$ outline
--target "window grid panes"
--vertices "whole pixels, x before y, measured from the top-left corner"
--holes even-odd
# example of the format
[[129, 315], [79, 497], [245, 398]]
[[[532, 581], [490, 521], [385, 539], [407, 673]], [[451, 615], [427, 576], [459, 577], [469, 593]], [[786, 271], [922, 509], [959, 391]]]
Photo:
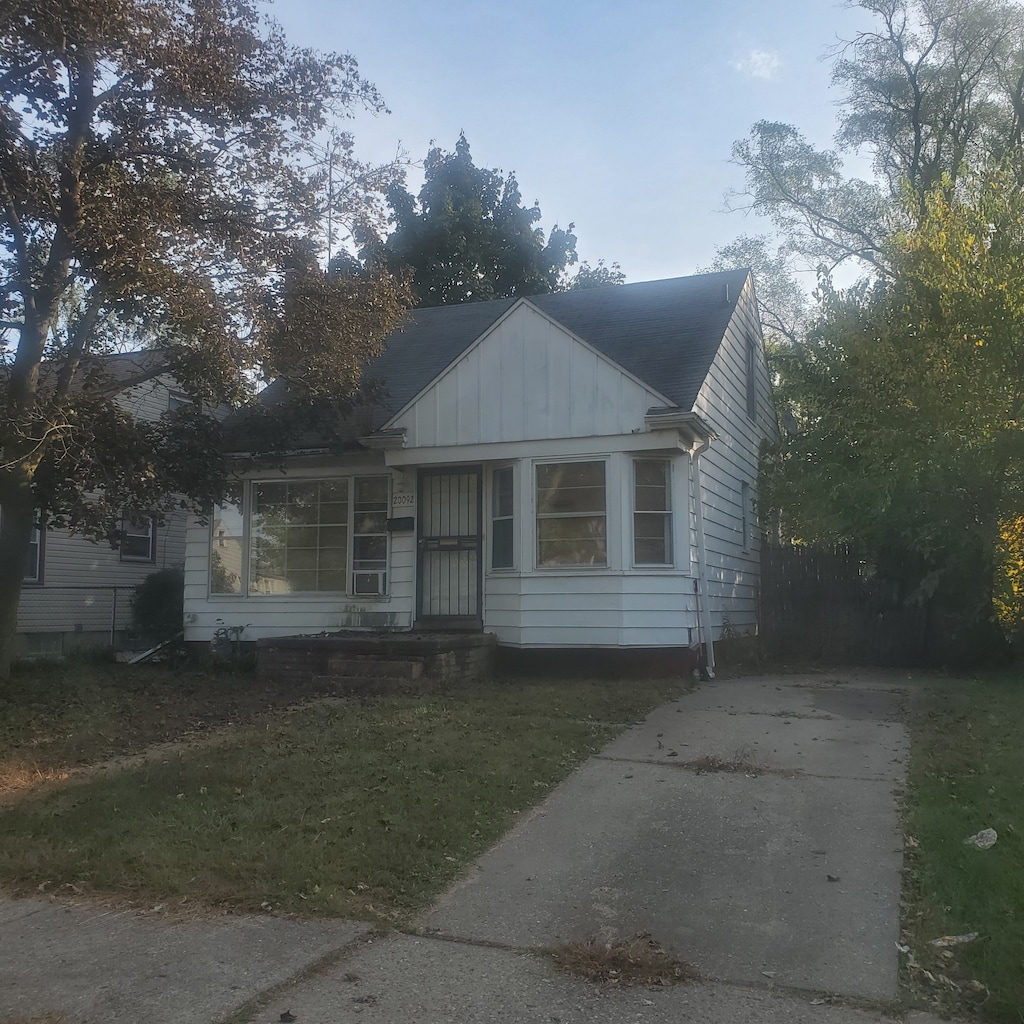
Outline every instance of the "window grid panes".
[[672, 524], [670, 463], [665, 460], [638, 459], [634, 461], [634, 565], [672, 565]]
[[230, 503], [214, 507], [211, 523], [210, 593], [215, 594], [229, 594], [240, 595], [242, 591], [242, 576], [244, 541], [244, 523], [241, 505]]
[[514, 568], [514, 521], [513, 470], [511, 466], [493, 470], [492, 479], [492, 536], [491, 567], [495, 569]]
[[155, 560], [155, 533], [153, 517], [142, 514], [131, 514], [122, 520], [122, 533], [120, 547], [120, 561], [142, 561], [151, 562]]
[[376, 595], [385, 593], [388, 545], [387, 522], [389, 507], [389, 479], [384, 477], [357, 478], [354, 482], [353, 556], [352, 592], [357, 595]]
[[537, 562], [541, 566], [580, 565], [607, 566], [607, 531], [605, 469], [605, 461], [539, 464], [536, 469], [537, 523]]
[[342, 479], [329, 481], [253, 482], [252, 487], [249, 593], [272, 594], [346, 592], [348, 584], [349, 480]]

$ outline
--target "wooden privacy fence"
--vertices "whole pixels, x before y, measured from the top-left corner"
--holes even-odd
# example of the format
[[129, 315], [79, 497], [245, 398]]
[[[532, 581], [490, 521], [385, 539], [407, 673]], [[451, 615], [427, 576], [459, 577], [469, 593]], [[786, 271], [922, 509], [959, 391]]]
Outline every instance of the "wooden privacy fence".
[[885, 566], [868, 566], [850, 549], [825, 550], [801, 547], [773, 547], [766, 545], [762, 549], [759, 629], [764, 656], [774, 660], [809, 659], [841, 664], [925, 665], [943, 662], [946, 652], [939, 620], [949, 619], [938, 615], [928, 601], [908, 601], [898, 572], [887, 573]]

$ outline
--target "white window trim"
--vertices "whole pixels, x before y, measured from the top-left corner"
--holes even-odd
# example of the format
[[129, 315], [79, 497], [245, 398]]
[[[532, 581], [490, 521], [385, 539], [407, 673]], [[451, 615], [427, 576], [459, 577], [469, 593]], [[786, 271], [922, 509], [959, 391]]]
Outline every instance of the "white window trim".
[[[671, 571], [677, 567], [677, 520], [675, 502], [676, 487], [674, 461], [668, 458], [640, 453], [633, 456], [630, 460], [629, 487], [629, 541], [630, 563], [634, 569], [658, 571]], [[659, 462], [664, 464], [667, 470], [665, 487], [668, 508], [661, 513], [655, 512], [646, 514], [660, 514], [668, 518], [670, 558], [663, 562], [636, 562], [636, 516], [638, 512], [636, 508], [636, 466], [639, 461]], [[645, 514], [642, 509], [638, 514]]]
[[[484, 498], [488, 514], [485, 518], [488, 535], [486, 549], [486, 573], [507, 574], [518, 572], [521, 551], [519, 522], [522, 506], [519, 464], [514, 462], [506, 462], [490, 466], [486, 475], [486, 492]], [[498, 567], [493, 566], [494, 544], [494, 522], [512, 520], [512, 556], [511, 565]], [[494, 478], [496, 473], [510, 469], [512, 482], [512, 514], [507, 517], [495, 517], [494, 512]]]
[[148, 553], [144, 556], [125, 554], [124, 548], [125, 536], [128, 526], [135, 527], [130, 514], [122, 515], [122, 535], [119, 547], [119, 560], [123, 563], [148, 564], [155, 564], [157, 559], [157, 529], [155, 516], [142, 514], [138, 518], [148, 523], [148, 532], [144, 534], [140, 532], [132, 533], [132, 537], [139, 538], [146, 536], [149, 542]]
[[[210, 599], [216, 601], [318, 601], [344, 598], [355, 601], [377, 602], [390, 600], [392, 581], [392, 537], [390, 531], [386, 532], [386, 546], [385, 588], [379, 594], [356, 594], [354, 584], [354, 557], [355, 479], [360, 478], [382, 478], [388, 480], [388, 494], [385, 516], [391, 518], [394, 483], [392, 474], [385, 472], [352, 472], [340, 474], [323, 473], [309, 476], [264, 476], [243, 480], [241, 501], [242, 527], [240, 589], [239, 593], [219, 593], [213, 591], [210, 578], [212, 566], [213, 537], [213, 516], [208, 530], [207, 579], [207, 592]], [[251, 592], [251, 544], [252, 538], [253, 486], [264, 483], [304, 484], [348, 480], [348, 503], [346, 589], [333, 591], [303, 591], [272, 594]]]
[[[540, 573], [606, 573], [616, 568], [616, 538], [621, 531], [617, 529], [610, 499], [615, 494], [616, 464], [609, 452], [593, 454], [532, 459], [530, 470], [530, 497], [529, 520], [531, 524], [532, 554], [533, 571]], [[602, 564], [569, 563], [553, 565], [542, 564], [539, 555], [540, 533], [538, 528], [539, 518], [537, 495], [537, 468], [544, 465], [559, 465], [604, 462], [604, 482], [605, 498], [604, 505], [606, 561]]]

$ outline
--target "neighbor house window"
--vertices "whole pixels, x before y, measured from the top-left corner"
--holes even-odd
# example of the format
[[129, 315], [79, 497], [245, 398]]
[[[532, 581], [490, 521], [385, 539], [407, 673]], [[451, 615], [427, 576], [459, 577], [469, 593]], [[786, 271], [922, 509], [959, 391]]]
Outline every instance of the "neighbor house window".
[[183, 392], [173, 391], [168, 391], [168, 411], [172, 413], [186, 407], [190, 407], [194, 404], [191, 398]]
[[[43, 555], [43, 539], [44, 535], [37, 525], [33, 525], [25, 565], [25, 571], [22, 581], [26, 583], [42, 583]], [[2, 522], [2, 509], [0, 509], [0, 522]]]
[[352, 592], [357, 595], [378, 595], [385, 594], [388, 545], [387, 522], [389, 507], [389, 481], [387, 477], [355, 478], [354, 485], [354, 508], [352, 565], [353, 571]]
[[125, 516], [122, 520], [120, 550], [120, 560], [132, 562], [156, 562], [156, 534], [154, 516], [138, 513], [134, 513]]
[[278, 594], [348, 591], [349, 480], [329, 481], [275, 482], [259, 481], [252, 484], [251, 495], [249, 593]]
[[514, 530], [513, 467], [502, 467], [492, 472], [491, 565], [492, 569], [505, 569], [514, 567]]
[[633, 462], [634, 474], [633, 502], [634, 546], [634, 565], [669, 565], [673, 562], [671, 491], [671, 467], [668, 460], [638, 459]]
[[607, 566], [607, 531], [605, 465], [603, 461], [539, 464], [536, 469], [537, 525], [537, 562], [541, 566], [580, 565]]
[[42, 553], [43, 549], [42, 534], [38, 527], [33, 526], [26, 562], [26, 571], [22, 581], [29, 583], [42, 583]]

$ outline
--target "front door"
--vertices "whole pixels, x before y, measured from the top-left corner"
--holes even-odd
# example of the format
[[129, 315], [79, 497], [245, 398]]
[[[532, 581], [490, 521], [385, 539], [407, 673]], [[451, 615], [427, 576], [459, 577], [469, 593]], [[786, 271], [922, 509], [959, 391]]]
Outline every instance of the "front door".
[[418, 528], [418, 626], [439, 629], [482, 629], [481, 600], [481, 566], [482, 531], [481, 470], [475, 467], [421, 470], [419, 475]]

